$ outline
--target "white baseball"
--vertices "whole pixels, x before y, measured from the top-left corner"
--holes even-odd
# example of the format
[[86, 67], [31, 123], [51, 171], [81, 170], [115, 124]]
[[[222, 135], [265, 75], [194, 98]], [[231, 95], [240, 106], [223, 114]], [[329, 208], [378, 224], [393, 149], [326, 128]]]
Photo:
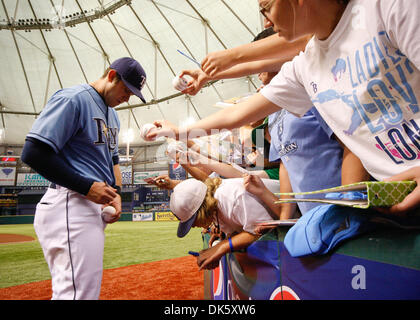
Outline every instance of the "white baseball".
[[142, 138], [146, 141], [153, 141], [156, 139], [147, 139], [147, 135], [152, 129], [157, 128], [154, 124], [150, 123], [146, 123], [148, 124], [143, 125], [140, 130], [140, 134]]
[[109, 222], [113, 220], [115, 217], [116, 209], [112, 206], [107, 206], [102, 209], [102, 218], [105, 222]]
[[172, 81], [173, 86], [176, 90], [181, 91], [185, 90], [187, 88], [187, 84], [188, 84], [187, 80], [182, 77], [176, 76]]

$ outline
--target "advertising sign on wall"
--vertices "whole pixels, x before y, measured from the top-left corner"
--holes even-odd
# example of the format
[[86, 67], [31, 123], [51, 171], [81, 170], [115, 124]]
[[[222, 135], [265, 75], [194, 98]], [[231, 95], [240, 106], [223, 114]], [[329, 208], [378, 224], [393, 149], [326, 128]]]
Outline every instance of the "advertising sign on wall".
[[146, 213], [133, 213], [132, 220], [135, 221], [153, 221], [154, 213], [152, 212], [148, 212]]
[[0, 185], [3, 186], [14, 186], [15, 184], [16, 171], [16, 167], [1, 167], [0, 170]]
[[162, 175], [167, 175], [168, 173], [168, 171], [146, 171], [144, 172], [134, 172], [133, 180], [133, 184], [147, 184], [144, 180], [144, 179], [152, 177], [156, 177]]
[[130, 185], [133, 183], [132, 180], [132, 166], [130, 165], [120, 165], [120, 167], [122, 178], [122, 184], [125, 185]]
[[17, 177], [17, 181], [16, 185], [19, 186], [48, 186], [50, 182], [37, 173], [33, 173], [29, 174], [20, 173]]
[[171, 213], [173, 212], [168, 211], [166, 212], [155, 212], [155, 220], [158, 221], [178, 221], [178, 219]]
[[180, 164], [173, 161], [172, 160], [170, 164], [169, 162], [169, 177], [174, 180], [183, 180], [187, 179], [187, 173], [186, 171]]

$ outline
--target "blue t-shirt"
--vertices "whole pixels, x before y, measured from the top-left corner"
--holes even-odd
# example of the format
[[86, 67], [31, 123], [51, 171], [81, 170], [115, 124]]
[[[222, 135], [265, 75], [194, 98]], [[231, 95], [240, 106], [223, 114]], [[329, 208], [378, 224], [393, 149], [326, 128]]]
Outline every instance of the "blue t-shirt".
[[[304, 192], [313, 191], [342, 185], [341, 184], [341, 171], [343, 150], [338, 141], [332, 138], [333, 131], [326, 125], [314, 107], [303, 116], [299, 118], [284, 110], [280, 111], [283, 116], [277, 117], [277, 121], [271, 130], [270, 161], [277, 161], [281, 160], [287, 169], [293, 192]], [[319, 206], [319, 203], [305, 202], [300, 202], [298, 205], [302, 215], [314, 207]], [[276, 118], [275, 113], [272, 118]]]
[[83, 84], [57, 91], [50, 99], [33, 126], [28, 136], [39, 140], [47, 144], [77, 172], [81, 175], [99, 181], [105, 181], [110, 185], [115, 185], [112, 156], [118, 155], [118, 134], [120, 127], [119, 119], [115, 110], [105, 105], [104, 101], [94, 88], [87, 84]]

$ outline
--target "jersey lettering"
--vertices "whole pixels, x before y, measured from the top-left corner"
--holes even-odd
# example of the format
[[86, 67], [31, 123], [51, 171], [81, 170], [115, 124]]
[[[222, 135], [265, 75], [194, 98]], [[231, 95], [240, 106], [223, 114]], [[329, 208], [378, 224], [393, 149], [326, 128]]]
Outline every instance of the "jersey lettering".
[[118, 129], [119, 128], [108, 128], [109, 135], [108, 136], [108, 141], [110, 150], [112, 151], [117, 147]]
[[108, 142], [109, 150], [112, 151], [117, 147], [118, 137], [118, 128], [108, 128], [104, 120], [100, 118], [92, 118], [95, 122], [97, 131], [97, 138], [93, 144], [98, 145], [105, 144], [105, 142]]
[[[104, 144], [107, 134], [107, 128], [105, 123], [103, 119], [99, 118], [93, 118], [94, 121], [96, 121], [97, 131], [97, 139], [94, 143], [95, 145], [98, 144]], [[105, 134], [105, 138], [104, 136]]]

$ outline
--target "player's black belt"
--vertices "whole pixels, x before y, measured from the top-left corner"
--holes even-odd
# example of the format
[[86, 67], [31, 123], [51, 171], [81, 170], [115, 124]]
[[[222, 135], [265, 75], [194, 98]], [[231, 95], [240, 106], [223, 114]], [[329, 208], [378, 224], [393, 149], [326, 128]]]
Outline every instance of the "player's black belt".
[[57, 185], [54, 183], [50, 183], [49, 188], [56, 189], [57, 189]]

